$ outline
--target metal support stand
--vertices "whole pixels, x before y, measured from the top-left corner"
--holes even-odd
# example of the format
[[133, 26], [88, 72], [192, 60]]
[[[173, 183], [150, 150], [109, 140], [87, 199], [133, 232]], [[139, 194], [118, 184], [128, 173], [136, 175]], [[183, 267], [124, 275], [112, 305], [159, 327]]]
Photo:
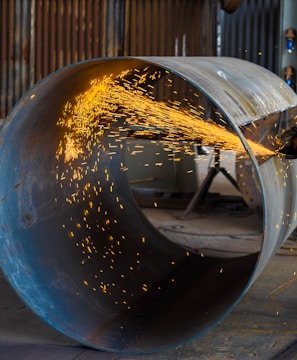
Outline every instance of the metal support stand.
[[199, 203], [203, 200], [207, 193], [216, 175], [221, 172], [232, 184], [238, 191], [239, 189], [238, 185], [236, 181], [226, 170], [226, 169], [220, 166], [220, 150], [216, 149], [215, 148], [214, 155], [214, 166], [210, 168], [208, 173], [201, 185], [197, 190], [185, 210], [183, 216], [183, 218], [187, 218], [196, 206]]

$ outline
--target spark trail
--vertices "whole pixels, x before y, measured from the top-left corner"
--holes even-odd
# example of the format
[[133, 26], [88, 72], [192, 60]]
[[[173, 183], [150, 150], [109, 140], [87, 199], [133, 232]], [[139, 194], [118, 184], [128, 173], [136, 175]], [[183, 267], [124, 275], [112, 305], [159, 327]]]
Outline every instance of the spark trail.
[[[62, 117], [58, 120], [58, 125], [66, 129], [64, 138], [60, 143], [57, 153], [58, 157], [64, 154], [66, 162], [79, 157], [90, 155], [92, 146], [102, 138], [104, 132], [116, 127], [118, 130], [115, 135], [123, 139], [125, 132], [133, 130], [133, 135], [148, 138], [161, 135], [163, 140], [170, 141], [181, 141], [186, 140], [195, 141], [204, 146], [215, 146], [222, 150], [232, 150], [242, 155], [246, 151], [239, 137], [210, 119], [206, 120], [193, 108], [186, 110], [177, 106], [154, 100], [141, 86], [134, 87], [127, 82], [122, 83], [109, 77], [102, 79], [96, 79], [91, 82], [89, 89], [75, 98], [73, 102], [66, 103]], [[256, 156], [268, 157], [274, 155], [273, 151], [251, 140], [246, 141]]]

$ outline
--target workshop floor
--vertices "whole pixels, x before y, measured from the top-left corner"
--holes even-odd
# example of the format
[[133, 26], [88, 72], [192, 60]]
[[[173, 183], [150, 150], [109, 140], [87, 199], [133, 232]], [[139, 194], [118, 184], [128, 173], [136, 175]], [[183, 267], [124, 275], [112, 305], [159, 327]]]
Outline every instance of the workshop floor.
[[15, 294], [1, 274], [0, 279], [0, 359], [11, 360], [20, 359], [27, 360], [48, 359], [46, 360], [63, 359], [134, 360], [138, 359], [145, 360], [188, 360], [205, 359], [218, 360], [231, 359], [292, 360], [297, 358], [297, 263], [296, 259], [297, 245], [294, 238], [290, 238], [272, 259], [268, 266], [247, 294], [228, 317], [210, 332], [194, 341], [172, 350], [160, 353], [147, 355], [124, 355], [108, 353], [88, 349], [66, 338], [47, 326], [29, 310]]

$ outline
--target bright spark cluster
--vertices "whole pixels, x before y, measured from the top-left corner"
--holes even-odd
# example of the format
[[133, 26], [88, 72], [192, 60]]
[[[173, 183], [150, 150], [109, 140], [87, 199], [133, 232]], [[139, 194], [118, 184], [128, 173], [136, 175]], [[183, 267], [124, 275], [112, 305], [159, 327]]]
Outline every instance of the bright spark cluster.
[[[192, 105], [189, 111], [181, 108], [181, 103], [176, 101], [172, 104], [155, 101], [150, 93], [139, 85], [145, 83], [147, 74], [142, 75], [135, 83], [124, 79], [125, 72], [115, 79], [110, 76], [103, 79], [94, 79], [91, 83], [89, 89], [75, 98], [74, 102], [66, 103], [62, 117], [57, 124], [66, 130], [57, 152], [59, 157], [63, 154], [67, 162], [82, 156], [90, 156], [92, 148], [98, 141], [105, 131], [110, 131], [112, 126], [117, 126], [117, 130], [114, 135], [121, 141], [128, 131], [133, 130], [134, 135], [148, 138], [161, 135], [162, 140], [172, 142], [187, 140], [196, 141], [205, 146], [215, 146], [223, 150], [232, 150], [243, 154], [245, 150], [239, 137], [227, 130], [210, 119], [204, 120], [201, 116], [201, 112]], [[274, 152], [255, 142], [246, 140], [256, 156], [272, 156]], [[155, 73], [151, 78], [158, 77]]]
[[[109, 76], [92, 80], [87, 90], [65, 104], [62, 115], [56, 125], [63, 130], [63, 136], [60, 141], [56, 152], [57, 166], [55, 175], [65, 199], [65, 206], [73, 206], [73, 214], [62, 226], [68, 237], [76, 246], [81, 257], [80, 266], [88, 268], [83, 284], [93, 291], [112, 298], [114, 306], [121, 306], [129, 311], [137, 299], [154, 287], [155, 291], [162, 291], [162, 285], [156, 285], [153, 276], [147, 278], [144, 273], [136, 277], [133, 273], [142, 271], [142, 260], [148, 252], [150, 240], [146, 238], [145, 231], [139, 230], [139, 240], [134, 249], [129, 248], [129, 228], [119, 225], [125, 218], [125, 200], [118, 190], [118, 180], [111, 169], [117, 165], [122, 173], [128, 170], [121, 156], [125, 147], [125, 142], [129, 137], [151, 139], [161, 138], [170, 158], [173, 151], [180, 148], [180, 141], [192, 141], [204, 145], [215, 145], [221, 149], [235, 151], [242, 154], [245, 150], [239, 138], [211, 120], [204, 120], [201, 116], [201, 111], [190, 105], [186, 111], [178, 101], [167, 103], [156, 101], [153, 96], [153, 87], [150, 83], [162, 76], [158, 71], [143, 73], [135, 70], [123, 72], [119, 77]], [[164, 267], [166, 274], [174, 274], [173, 270], [180, 261], [190, 256], [190, 251], [184, 251], [182, 256], [167, 259]], [[267, 156], [274, 155], [271, 151], [257, 143], [249, 141], [249, 145], [256, 155]], [[174, 275], [168, 275], [170, 285], [175, 285]], [[126, 250], [130, 254], [129, 263], [125, 254]], [[134, 151], [142, 151], [140, 144]], [[219, 275], [223, 272], [223, 268], [218, 268]], [[184, 146], [184, 151], [190, 151], [188, 146]], [[119, 262], [122, 271], [118, 271]], [[131, 250], [135, 255], [131, 257]]]

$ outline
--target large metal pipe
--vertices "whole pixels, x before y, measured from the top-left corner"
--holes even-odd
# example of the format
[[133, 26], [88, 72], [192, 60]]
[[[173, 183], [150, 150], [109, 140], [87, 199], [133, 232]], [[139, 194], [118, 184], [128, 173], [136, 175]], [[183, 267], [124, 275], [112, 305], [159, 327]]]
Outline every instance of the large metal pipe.
[[[90, 347], [114, 352], [143, 353], [166, 349], [192, 339], [208, 330], [229, 313], [255, 280], [276, 250], [296, 227], [296, 161], [280, 151], [282, 134], [296, 124], [297, 96], [279, 77], [256, 65], [232, 58], [130, 58], [96, 59], [69, 66], [52, 74], [33, 87], [19, 102], [7, 118], [1, 132], [0, 163], [0, 254], [1, 266], [10, 283], [25, 302], [44, 320], [62, 333]], [[227, 210], [215, 212], [215, 217], [193, 229], [194, 222], [205, 218], [170, 217], [179, 222], [177, 227], [161, 224], [162, 208], [142, 209], [131, 186], [136, 182], [128, 174], [138, 164], [134, 155], [147, 145], [158, 146], [157, 157], [162, 152], [172, 155], [196, 145], [226, 152], [224, 156], [236, 153], [233, 163], [238, 177], [238, 189], [251, 212], [244, 230], [240, 227], [241, 218], [229, 216], [232, 225], [226, 223]], [[161, 168], [149, 151], [142, 163], [144, 170], [154, 163], [154, 168]], [[194, 170], [200, 167], [199, 152], [194, 157]], [[147, 183], [155, 179], [137, 171], [136, 178], [146, 177]], [[181, 161], [168, 161], [167, 165], [180, 166]], [[210, 126], [205, 133], [204, 126]]]

